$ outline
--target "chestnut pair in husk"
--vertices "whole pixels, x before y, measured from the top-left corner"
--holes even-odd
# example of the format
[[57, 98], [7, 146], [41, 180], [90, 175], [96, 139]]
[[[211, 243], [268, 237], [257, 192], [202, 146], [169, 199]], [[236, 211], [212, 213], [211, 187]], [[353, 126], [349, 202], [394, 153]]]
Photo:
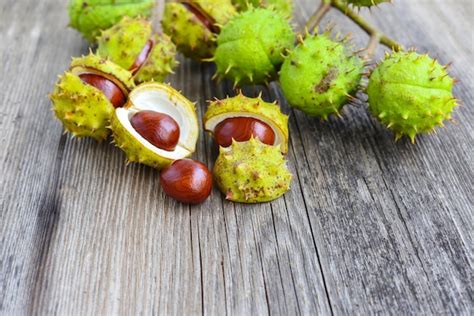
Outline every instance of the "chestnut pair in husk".
[[105, 140], [112, 133], [114, 143], [126, 153], [129, 162], [138, 162], [162, 170], [161, 178], [164, 191], [177, 200], [187, 203], [200, 203], [210, 194], [212, 186], [212, 175], [204, 164], [184, 158], [191, 156], [195, 150], [199, 126], [194, 104], [169, 85], [158, 83], [145, 83], [135, 87], [133, 74], [108, 60], [93, 54], [73, 59], [70, 69], [60, 77], [51, 96], [54, 112], [62, 122], [66, 130], [77, 137], [92, 137], [99, 141]]
[[248, 98], [241, 93], [234, 97], [210, 102], [209, 106], [203, 118], [205, 129], [213, 135], [216, 142], [220, 147], [218, 157], [215, 163], [213, 172], [215, 181], [219, 189], [230, 201], [246, 203], [255, 203], [271, 201], [279, 197], [289, 189], [292, 177], [287, 168], [286, 161], [284, 154], [288, 151], [288, 117], [281, 112], [278, 104], [265, 102], [260, 98]]

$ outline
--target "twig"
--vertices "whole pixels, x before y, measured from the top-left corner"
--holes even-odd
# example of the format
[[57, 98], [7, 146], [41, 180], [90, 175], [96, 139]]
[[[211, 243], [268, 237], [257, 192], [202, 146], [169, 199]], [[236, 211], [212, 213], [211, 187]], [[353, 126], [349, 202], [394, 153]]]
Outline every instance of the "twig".
[[312, 30], [316, 28], [320, 23], [322, 19], [327, 13], [331, 8], [331, 1], [329, 0], [323, 0], [320, 5], [316, 12], [309, 18], [307, 24], [306, 22], [305, 28], [308, 30]]
[[378, 32], [371, 35], [369, 43], [364, 51], [365, 51], [365, 56], [363, 57], [367, 60], [370, 60], [374, 54], [377, 47], [380, 42], [380, 33]]
[[373, 26], [367, 22], [359, 15], [351, 9], [349, 8], [347, 4], [340, 0], [331, 0], [331, 6], [338, 10], [347, 16], [367, 33], [371, 36], [371, 41], [368, 46], [367, 51], [372, 50], [372, 54], [377, 43], [374, 44], [374, 41], [378, 39], [378, 43], [382, 44], [393, 50], [398, 51], [403, 50], [403, 46], [383, 33], [378, 30]]

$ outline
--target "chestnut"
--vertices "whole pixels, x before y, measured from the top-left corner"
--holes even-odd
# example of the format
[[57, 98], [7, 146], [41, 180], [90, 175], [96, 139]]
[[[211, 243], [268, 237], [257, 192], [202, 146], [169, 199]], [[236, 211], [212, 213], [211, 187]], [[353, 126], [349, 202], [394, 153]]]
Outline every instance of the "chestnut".
[[165, 193], [171, 197], [181, 202], [191, 204], [198, 204], [204, 201], [210, 194], [212, 190], [212, 175], [207, 166], [200, 162], [189, 159], [181, 159], [174, 162], [169, 166], [161, 171], [160, 176], [161, 185]]
[[229, 147], [232, 143], [232, 139], [239, 142], [247, 141], [252, 137], [257, 138], [262, 142], [268, 145], [273, 145], [275, 141], [275, 134], [272, 128], [267, 124], [258, 119], [247, 117], [232, 117], [224, 120], [217, 125], [214, 131], [214, 136], [217, 144], [223, 147]]
[[142, 66], [146, 61], [147, 60], [149, 55], [153, 48], [154, 43], [152, 40], [148, 40], [140, 53], [137, 57], [134, 62], [129, 69], [134, 74], [135, 74], [139, 71]]
[[85, 73], [87, 74], [80, 74], [79, 76], [82, 81], [102, 91], [103, 93], [109, 100], [115, 108], [122, 107], [126, 101], [126, 97], [123, 91], [112, 81], [108, 79], [97, 74], [91, 74]]
[[142, 137], [155, 146], [161, 149], [169, 151], [173, 151], [178, 143], [180, 135], [180, 128], [177, 122], [170, 116], [166, 114], [149, 110], [143, 110], [133, 115], [130, 121], [132, 126]]

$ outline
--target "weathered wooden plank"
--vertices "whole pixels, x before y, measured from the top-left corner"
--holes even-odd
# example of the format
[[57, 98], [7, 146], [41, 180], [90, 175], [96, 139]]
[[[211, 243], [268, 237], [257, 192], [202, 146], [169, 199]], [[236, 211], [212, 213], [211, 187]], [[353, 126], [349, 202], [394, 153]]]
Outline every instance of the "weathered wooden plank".
[[[347, 108], [345, 118], [324, 123], [290, 110], [274, 83], [263, 95], [268, 100], [279, 99], [284, 111], [290, 114], [291, 142], [288, 164], [295, 177], [292, 189], [284, 198], [268, 204], [250, 206], [228, 203], [215, 189], [210, 199], [200, 206], [187, 207], [166, 197], [160, 188], [157, 171], [141, 166], [123, 167], [124, 155], [110, 145], [61, 136], [60, 125], [47, 110], [50, 106], [46, 97], [57, 75], [66, 68], [70, 57], [87, 51], [86, 45], [74, 31], [63, 28], [67, 23], [65, 3], [5, 0], [0, 5], [0, 33], [4, 44], [0, 48], [1, 107], [0, 112], [1, 162], [0, 219], [0, 313], [79, 314], [153, 313], [168, 314], [340, 314], [388, 312], [401, 313], [467, 313], [473, 310], [472, 269], [473, 149], [472, 107], [473, 91], [472, 43], [462, 35], [472, 28], [472, 7], [468, 1], [411, 2], [400, 0], [368, 17], [388, 32], [408, 45], [415, 44], [422, 50], [431, 52], [443, 62], [454, 60], [453, 74], [461, 80], [455, 91], [466, 105], [456, 112], [457, 124], [451, 124], [436, 137], [423, 136], [415, 147], [405, 142], [394, 143], [391, 135], [366, 114], [365, 107]], [[191, 99], [198, 101], [199, 117], [206, 110], [205, 100], [234, 93], [228, 83], [217, 85], [210, 81], [214, 67], [185, 60], [171, 82]], [[202, 132], [196, 157], [211, 166], [218, 152], [211, 139]], [[309, 0], [300, 0], [296, 12], [299, 25], [318, 4]], [[329, 16], [343, 32], [354, 31], [354, 25], [333, 11]], [[355, 43], [360, 47], [368, 36], [355, 31]], [[256, 94], [256, 89], [248, 89], [245, 93]]]
[[[37, 282], [41, 275], [37, 267], [43, 263], [48, 254], [55, 225], [59, 219], [56, 190], [60, 163], [63, 158], [65, 138], [61, 138], [61, 130], [51, 118], [50, 105], [46, 95], [55, 80], [55, 74], [61, 72], [73, 51], [80, 51], [81, 44], [71, 31], [64, 31], [65, 22], [63, 10], [53, 10], [51, 2], [32, 2], [27, 4], [14, 1], [2, 1], [0, 12], [0, 31], [2, 42], [0, 50], [1, 96], [0, 134], [2, 146], [0, 152], [2, 189], [0, 194], [1, 208], [0, 233], [1, 237], [0, 290], [0, 310], [12, 312], [27, 310]], [[63, 49], [43, 49], [48, 39], [56, 39]], [[25, 11], [37, 12], [26, 20]], [[44, 19], [44, 15], [59, 24], [53, 24]]]
[[[451, 124], [436, 137], [423, 136], [416, 147], [405, 142], [394, 143], [390, 134], [367, 116], [364, 108], [346, 110], [346, 117], [342, 122], [333, 120], [326, 124], [305, 117], [298, 112], [296, 116], [303, 143], [301, 155], [305, 155], [309, 165], [302, 175], [309, 183], [303, 186], [311, 220], [314, 224], [317, 243], [321, 245], [322, 270], [328, 285], [329, 297], [335, 313], [367, 313], [387, 310], [387, 306], [398, 313], [437, 313], [442, 312], [459, 313], [472, 310], [472, 223], [473, 195], [472, 166], [473, 150], [463, 144], [472, 141], [472, 126], [468, 117], [472, 117], [472, 108], [463, 107], [455, 114], [465, 123], [457, 125]], [[472, 46], [472, 42], [462, 43], [451, 36], [457, 28], [466, 28], [468, 24], [447, 23], [445, 16], [454, 17], [459, 7], [451, 8], [445, 3], [430, 5], [425, 2], [410, 3], [399, 1], [388, 15], [388, 9], [369, 16], [389, 33], [410, 45], [421, 46], [421, 50], [431, 52], [443, 62], [448, 62], [451, 56], [463, 55], [454, 63], [453, 74], [471, 83], [472, 67], [464, 67], [467, 58], [472, 57], [472, 51], [462, 55], [462, 46]], [[472, 103], [472, 94], [462, 83], [455, 89], [459, 97]], [[348, 32], [351, 28], [334, 13], [332, 17]], [[362, 37], [355, 42], [360, 45]], [[410, 24], [410, 28], [399, 27]]]

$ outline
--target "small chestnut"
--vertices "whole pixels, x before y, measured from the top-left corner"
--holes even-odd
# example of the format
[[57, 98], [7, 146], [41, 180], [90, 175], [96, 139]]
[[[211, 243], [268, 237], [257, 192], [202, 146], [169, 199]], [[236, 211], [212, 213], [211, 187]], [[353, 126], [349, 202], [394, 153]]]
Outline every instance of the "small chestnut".
[[239, 142], [247, 141], [252, 137], [257, 138], [262, 142], [269, 145], [273, 145], [275, 141], [275, 134], [272, 128], [267, 124], [257, 119], [248, 117], [232, 117], [224, 120], [217, 125], [214, 131], [214, 136], [217, 144], [223, 147], [229, 147], [232, 143], [232, 139]]
[[134, 74], [138, 72], [142, 66], [146, 61], [152, 49], [154, 44], [152, 40], [148, 40], [140, 53], [137, 57], [134, 62], [130, 67], [129, 70]]
[[165, 193], [171, 197], [181, 202], [191, 204], [198, 204], [204, 201], [210, 194], [212, 190], [212, 175], [207, 166], [200, 162], [189, 159], [182, 159], [174, 162], [169, 166], [161, 171], [160, 176], [161, 185]]
[[177, 122], [169, 115], [149, 110], [145, 110], [134, 114], [130, 120], [132, 127], [145, 139], [158, 148], [169, 151], [173, 151], [178, 143], [180, 135], [180, 128]]
[[115, 108], [122, 107], [126, 101], [126, 97], [122, 90], [113, 82], [110, 80], [97, 74], [80, 74], [79, 76], [82, 81], [102, 91], [103, 93], [109, 100]]

